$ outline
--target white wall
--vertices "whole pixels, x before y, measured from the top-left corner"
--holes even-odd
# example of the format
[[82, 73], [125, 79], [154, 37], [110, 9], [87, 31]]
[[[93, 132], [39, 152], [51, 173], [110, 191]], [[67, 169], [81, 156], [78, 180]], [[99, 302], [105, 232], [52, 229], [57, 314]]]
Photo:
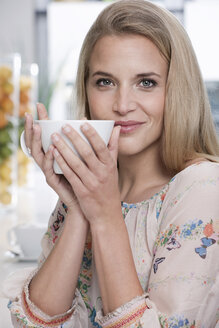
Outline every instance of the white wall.
[[[69, 116], [68, 114], [70, 98], [73, 87], [67, 88], [67, 82], [74, 83], [76, 74], [80, 49], [85, 36], [90, 27], [101, 10], [109, 4], [106, 2], [92, 1], [90, 2], [51, 2], [48, 6], [48, 64], [49, 78], [50, 82], [56, 81], [56, 86], [53, 92], [49, 108], [50, 117], [54, 119], [63, 119]], [[71, 118], [73, 113], [70, 113]]]
[[194, 0], [192, 1], [187, 1], [185, 4], [185, 27], [190, 37], [196, 53], [203, 76], [206, 81], [219, 81], [219, 0]]
[[[60, 74], [60, 69], [68, 66], [66, 70], [66, 79], [71, 81], [74, 80], [77, 66], [80, 49], [85, 36], [97, 16], [104, 8], [110, 4], [110, 2], [100, 1], [85, 1], [83, 2], [51, 2], [48, 6], [48, 53], [49, 73], [50, 81], [56, 80], [58, 74]], [[156, 4], [163, 6], [162, 1], [155, 1]]]
[[89, 28], [101, 10], [109, 4], [105, 2], [92, 1], [90, 2], [51, 2], [48, 6], [48, 54], [49, 72], [50, 80], [54, 81], [60, 72], [60, 69], [68, 60], [71, 56], [71, 68], [69, 72], [69, 77], [71, 81], [73, 78], [73, 74], [76, 70], [79, 52], [84, 38]]
[[19, 52], [22, 56], [23, 62], [35, 62], [34, 53], [34, 6], [35, 0], [0, 0], [0, 55], [9, 53], [14, 52]]

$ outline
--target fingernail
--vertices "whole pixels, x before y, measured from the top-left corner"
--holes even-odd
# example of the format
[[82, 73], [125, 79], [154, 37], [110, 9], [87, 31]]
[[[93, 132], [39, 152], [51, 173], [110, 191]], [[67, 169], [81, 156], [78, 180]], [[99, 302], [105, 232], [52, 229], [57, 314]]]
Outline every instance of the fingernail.
[[86, 124], [82, 124], [81, 128], [85, 131], [88, 131], [90, 127], [89, 124], [85, 123]]
[[43, 104], [38, 102], [36, 105], [37, 105], [37, 109], [41, 111], [42, 110], [44, 109], [41, 107], [42, 105]]
[[52, 137], [53, 140], [55, 141], [59, 141], [59, 136], [57, 134], [53, 134]]
[[71, 131], [70, 126], [68, 125], [64, 125], [63, 128], [64, 131], [68, 133]]

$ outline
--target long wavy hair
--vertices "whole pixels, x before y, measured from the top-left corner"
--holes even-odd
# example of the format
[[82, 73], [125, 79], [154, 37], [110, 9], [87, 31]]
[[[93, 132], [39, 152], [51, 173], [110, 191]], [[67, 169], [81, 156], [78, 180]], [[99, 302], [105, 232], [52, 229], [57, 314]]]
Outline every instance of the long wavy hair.
[[190, 40], [186, 32], [175, 16], [166, 10], [144, 0], [121, 0], [106, 7], [100, 14], [90, 29], [83, 43], [80, 55], [76, 83], [76, 96], [77, 100], [78, 116], [85, 116], [90, 119], [89, 106], [86, 93], [86, 84], [89, 74], [89, 62], [92, 51], [97, 41], [101, 38], [107, 35], [116, 35], [120, 36], [130, 34], [141, 35], [151, 40], [157, 47], [162, 55], [166, 60], [169, 68], [168, 73], [165, 104], [164, 119], [164, 126], [162, 136], [161, 158], [167, 170], [174, 172], [178, 172], [184, 168], [186, 161], [198, 157], [202, 157], [214, 161], [219, 161], [219, 144], [204, 83], [196, 57]]

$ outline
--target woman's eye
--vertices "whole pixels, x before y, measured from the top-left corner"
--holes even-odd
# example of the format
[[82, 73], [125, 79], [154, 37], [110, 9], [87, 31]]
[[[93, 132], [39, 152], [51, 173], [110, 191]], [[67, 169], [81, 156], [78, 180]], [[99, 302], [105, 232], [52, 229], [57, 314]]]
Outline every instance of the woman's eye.
[[99, 86], [108, 86], [112, 84], [112, 81], [108, 79], [101, 79], [97, 80], [96, 84]]
[[154, 80], [144, 79], [140, 82], [140, 85], [146, 88], [150, 88], [156, 85], [156, 82]]

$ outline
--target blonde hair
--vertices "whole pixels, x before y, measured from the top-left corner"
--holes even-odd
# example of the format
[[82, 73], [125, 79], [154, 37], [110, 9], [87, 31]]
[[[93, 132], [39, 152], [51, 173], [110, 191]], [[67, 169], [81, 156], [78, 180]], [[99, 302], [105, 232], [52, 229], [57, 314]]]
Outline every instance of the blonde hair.
[[161, 157], [167, 170], [174, 172], [180, 171], [185, 165], [186, 161], [199, 157], [203, 157], [213, 161], [219, 161], [219, 145], [208, 99], [198, 63], [191, 43], [184, 29], [179, 22], [170, 12], [144, 0], [121, 0], [110, 5], [102, 11], [90, 29], [84, 41], [81, 51], [79, 62], [76, 85], [77, 87], [77, 105], [82, 115], [86, 115], [89, 119], [89, 106], [86, 94], [86, 82], [89, 75], [89, 59], [96, 42], [101, 38], [107, 35], [114, 35], [135, 34], [144, 36], [152, 41], [157, 47], [167, 62], [169, 67], [166, 92], [164, 119], [164, 128], [162, 138], [162, 142]]

